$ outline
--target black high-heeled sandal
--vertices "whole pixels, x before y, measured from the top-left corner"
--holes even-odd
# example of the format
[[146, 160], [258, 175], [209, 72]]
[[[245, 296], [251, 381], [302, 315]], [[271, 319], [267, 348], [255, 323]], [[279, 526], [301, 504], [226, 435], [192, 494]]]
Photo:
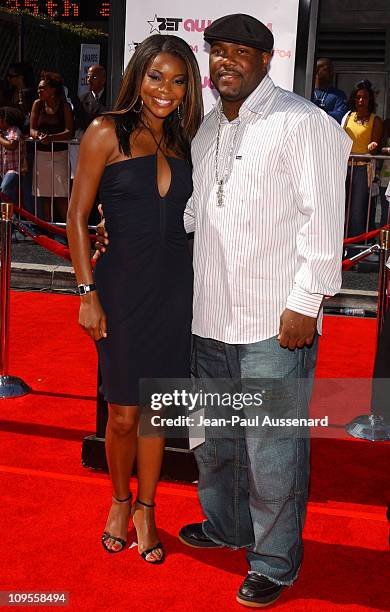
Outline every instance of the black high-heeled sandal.
[[[148, 563], [156, 565], [162, 563], [165, 559], [165, 552], [162, 544], [159, 541], [157, 544], [150, 548], [140, 553], [140, 556]], [[150, 560], [146, 559], [147, 555], [157, 550], [161, 550], [162, 555], [160, 559]], [[154, 508], [156, 504], [148, 504], [142, 501], [137, 497], [135, 502], [147, 508]]]
[[[102, 544], [104, 549], [109, 553], [113, 554], [118, 553], [123, 551], [126, 545], [127, 541], [125, 539], [111, 535], [110, 533], [105, 531], [102, 537]], [[120, 499], [114, 496], [113, 497], [114, 500], [119, 503], [124, 503], [131, 502], [132, 497], [132, 493], [125, 499]], [[109, 539], [114, 540], [114, 545], [118, 543], [121, 547], [118, 549], [113, 549], [108, 547], [106, 543]]]

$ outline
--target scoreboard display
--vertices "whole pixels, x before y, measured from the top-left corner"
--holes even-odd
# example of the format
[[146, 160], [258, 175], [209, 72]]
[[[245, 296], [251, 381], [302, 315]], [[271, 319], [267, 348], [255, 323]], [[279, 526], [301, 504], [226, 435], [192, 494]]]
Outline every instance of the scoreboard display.
[[33, 15], [46, 15], [62, 21], [70, 20], [91, 21], [97, 21], [109, 19], [111, 1], [89, 0], [0, 0], [0, 6], [11, 9], [27, 11]]

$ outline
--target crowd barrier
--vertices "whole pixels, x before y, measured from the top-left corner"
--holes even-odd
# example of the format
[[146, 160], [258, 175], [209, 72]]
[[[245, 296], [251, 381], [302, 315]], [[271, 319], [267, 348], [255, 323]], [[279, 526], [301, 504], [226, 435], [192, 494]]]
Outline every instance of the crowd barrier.
[[[52, 142], [47, 146], [48, 150], [42, 153], [47, 153], [43, 164], [38, 161], [42, 144], [39, 140], [31, 138], [25, 138], [19, 142], [18, 155], [18, 164], [19, 168], [17, 204], [20, 209], [25, 209], [36, 217], [48, 222], [61, 225], [66, 218], [59, 218], [55, 211], [55, 199], [60, 198], [66, 200], [66, 206], [68, 205], [71, 193], [72, 183], [76, 170], [80, 140], [75, 138], [70, 140], [64, 140]], [[66, 153], [62, 158], [66, 166], [66, 186], [64, 182], [64, 176], [59, 180], [57, 153]], [[50, 201], [50, 210], [47, 216], [42, 203], [44, 199]], [[57, 151], [58, 147], [62, 147], [64, 151]], [[42, 182], [46, 183], [42, 189]], [[59, 189], [63, 190], [59, 196]]]
[[[390, 209], [384, 194], [385, 188], [381, 189], [379, 173], [382, 162], [390, 159], [389, 155], [363, 155], [351, 154], [349, 158], [346, 186], [346, 206], [345, 215], [344, 238], [348, 239], [361, 234], [368, 234], [362, 242], [352, 241], [357, 249], [363, 248], [376, 226], [383, 226], [390, 223]], [[352, 230], [358, 229], [357, 233]]]

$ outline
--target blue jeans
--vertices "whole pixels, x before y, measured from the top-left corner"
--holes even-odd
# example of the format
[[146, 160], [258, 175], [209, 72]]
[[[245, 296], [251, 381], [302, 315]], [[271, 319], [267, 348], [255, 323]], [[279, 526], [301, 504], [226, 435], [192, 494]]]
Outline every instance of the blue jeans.
[[18, 195], [19, 187], [19, 174], [15, 172], [8, 172], [2, 177], [0, 177], [1, 182], [0, 185], [0, 192], [9, 198], [12, 202], [16, 204]]
[[[302, 557], [302, 531], [306, 513], [309, 475], [309, 438], [298, 428], [287, 428], [281, 434], [281, 429], [269, 426], [260, 426], [257, 430], [246, 428], [239, 436], [234, 432], [216, 436], [211, 428], [206, 428], [206, 441], [195, 450], [199, 471], [199, 498], [207, 520], [203, 522], [204, 533], [215, 542], [233, 548], [248, 547], [247, 557], [251, 570], [262, 575], [279, 584], [291, 584], [297, 576]], [[254, 393], [262, 383], [257, 379], [270, 379], [271, 393], [269, 407], [275, 406], [275, 416], [282, 414], [283, 418], [301, 418], [307, 416], [317, 352], [317, 338], [312, 347], [291, 351], [280, 347], [276, 337], [252, 344], [232, 345], [210, 339], [194, 337], [193, 369], [195, 376], [206, 379], [231, 378], [233, 390], [240, 382], [242, 391]], [[252, 416], [256, 410], [261, 414], [261, 409], [252, 406], [244, 409], [246, 417]]]

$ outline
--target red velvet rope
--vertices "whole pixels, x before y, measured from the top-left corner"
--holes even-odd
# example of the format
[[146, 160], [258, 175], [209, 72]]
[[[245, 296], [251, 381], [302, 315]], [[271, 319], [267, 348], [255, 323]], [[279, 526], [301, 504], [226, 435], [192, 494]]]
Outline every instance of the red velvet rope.
[[377, 230], [373, 230], [373, 231], [356, 236], [345, 239], [344, 238], [343, 244], [345, 245], [362, 241], [378, 236], [381, 230], [384, 229], [390, 229], [390, 225], [385, 225]]
[[[70, 252], [68, 248], [60, 244], [54, 240], [49, 238], [45, 236], [33, 236], [34, 241], [54, 254], [70, 261], [71, 259]], [[348, 270], [355, 265], [356, 262], [351, 261], [350, 259], [347, 259], [342, 262], [342, 266], [343, 270]], [[93, 268], [97, 261], [91, 258], [91, 264]]]
[[[45, 236], [35, 236], [29, 232], [29, 234], [35, 242], [52, 253], [69, 261], [71, 261], [70, 252], [68, 248]], [[35, 222], [37, 225], [55, 233], [66, 236], [66, 230], [59, 228], [39, 219], [27, 211], [16, 206], [15, 205], [14, 210], [23, 216]], [[377, 230], [344, 240], [344, 245], [368, 239], [379, 235], [381, 229], [390, 229], [390, 225], [387, 225]], [[344, 271], [346, 271], [353, 267], [358, 262], [353, 262], [348, 258], [342, 261], [342, 267]], [[93, 268], [96, 263], [96, 259], [91, 259], [91, 264]], [[90, 235], [91, 242], [95, 240], [95, 236]]]
[[[39, 245], [55, 255], [63, 258], [71, 262], [71, 257], [69, 248], [46, 236], [38, 236], [27, 230], [23, 226], [16, 223], [19, 230], [28, 235]], [[90, 263], [93, 269], [97, 260], [91, 258]]]
[[[44, 229], [52, 233], [64, 236], [68, 236], [66, 230], [58, 227], [42, 220], [30, 213], [26, 210], [15, 205], [13, 209], [27, 219], [32, 221]], [[390, 229], [390, 225], [386, 225], [377, 230], [373, 230], [373, 231], [356, 236], [344, 239], [343, 244], [346, 245], [363, 241], [378, 236], [382, 228], [383, 229]], [[95, 235], [89, 235], [89, 237], [92, 242], [95, 241], [96, 237]]]
[[[33, 222], [40, 227], [52, 233], [67, 237], [67, 233], [65, 229], [56, 226], [42, 220], [30, 213], [26, 210], [17, 206], [14, 206], [14, 211], [18, 213], [27, 219]], [[89, 235], [90, 241], [95, 241], [96, 237], [93, 235]]]
[[[66, 246], [60, 244], [54, 240], [48, 237], [44, 236], [32, 236], [34, 241], [41, 246], [52, 253], [69, 261], [71, 261], [71, 257], [69, 248], [65, 247]], [[96, 260], [91, 258], [91, 261], [90, 261], [92, 268], [96, 265]]]
[[342, 261], [342, 268], [345, 272], [346, 271], [353, 267], [357, 262], [353, 262], [348, 258]]
[[46, 236], [34, 236], [33, 238], [35, 242], [52, 253], [69, 261], [71, 261], [71, 258], [69, 249], [63, 245], [60, 244], [54, 240]]

